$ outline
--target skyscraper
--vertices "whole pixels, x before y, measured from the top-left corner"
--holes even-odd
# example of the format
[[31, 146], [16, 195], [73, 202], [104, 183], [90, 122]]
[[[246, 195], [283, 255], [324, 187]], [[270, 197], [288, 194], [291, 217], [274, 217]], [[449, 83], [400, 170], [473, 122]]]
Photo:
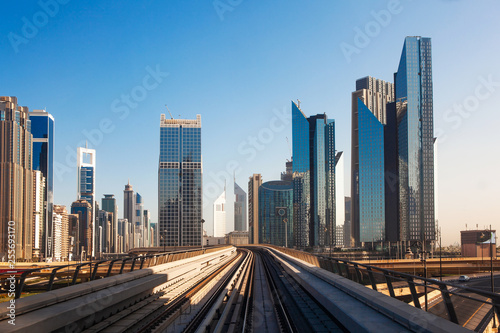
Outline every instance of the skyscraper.
[[33, 170], [33, 237], [32, 235], [33, 243], [33, 258], [40, 258], [41, 255], [43, 255], [42, 249], [44, 248], [44, 233], [46, 220], [45, 217], [46, 212], [45, 207], [45, 178], [40, 170]]
[[44, 110], [34, 110], [29, 113], [31, 124], [31, 132], [33, 136], [33, 170], [37, 170], [41, 171], [45, 179], [44, 202], [44, 219], [42, 227], [41, 244], [40, 253], [46, 257], [52, 257], [52, 246], [48, 246], [52, 243], [52, 234], [53, 230], [52, 223], [53, 202], [54, 190], [53, 167], [54, 157], [54, 140], [55, 122], [53, 116]]
[[246, 217], [247, 213], [246, 214], [247, 197], [246, 192], [234, 181], [234, 193], [235, 197], [234, 208], [234, 231], [247, 231], [247, 221]]
[[112, 194], [105, 194], [101, 201], [101, 205], [103, 210], [107, 211], [108, 213], [112, 213], [112, 222], [110, 230], [110, 252], [115, 253], [117, 252], [116, 245], [118, 242], [118, 208], [116, 204], [116, 200]]
[[221, 194], [215, 201], [213, 205], [213, 210], [214, 232], [214, 237], [224, 237], [226, 234], [226, 187], [224, 187], [224, 191]]
[[257, 191], [259, 192], [258, 199], [259, 203], [258, 207], [259, 217], [258, 232], [259, 236], [258, 241], [259, 244], [271, 244], [279, 246], [283, 246], [293, 247], [294, 243], [293, 230], [294, 230], [293, 219], [293, 186], [291, 181], [269, 181], [262, 184]]
[[133, 238], [134, 232], [129, 230], [129, 223], [133, 224], [134, 219], [135, 221], [134, 212], [135, 204], [133, 188], [129, 180], [128, 183], [125, 187], [123, 195], [124, 199], [123, 210], [124, 208], [123, 217], [128, 221], [124, 225], [124, 231], [123, 235], [124, 239], [124, 246], [123, 251], [127, 251], [133, 247]]
[[399, 205], [400, 239], [414, 244], [418, 241], [424, 243], [429, 246], [431, 240], [435, 239], [434, 200], [434, 151], [433, 120], [433, 97], [431, 51], [431, 39], [420, 37], [406, 37], [403, 48], [397, 73], [395, 73], [395, 88], [397, 107], [397, 125], [399, 170]]
[[90, 241], [91, 243], [88, 248], [92, 251], [87, 253], [87, 255], [94, 256], [95, 244], [95, 227], [97, 219], [96, 209], [95, 194], [96, 157], [96, 151], [93, 149], [78, 147], [77, 150], [77, 200], [85, 200], [91, 205], [91, 212], [90, 217], [91, 221], [90, 226]]
[[[8, 255], [13, 255], [17, 258], [32, 259], [32, 241], [33, 201], [32, 143], [31, 124], [27, 107], [17, 106], [17, 97], [9, 97], [1, 96], [0, 101], [0, 234], [4, 237], [0, 237], [0, 259], [8, 260]], [[15, 249], [9, 248], [9, 240], [13, 238], [8, 236], [14, 227], [15, 233]], [[11, 231], [9, 234], [9, 226]]]
[[356, 81], [356, 91], [352, 93], [352, 126], [351, 185], [352, 207], [352, 236], [355, 242], [355, 246], [359, 246], [365, 242], [380, 242], [386, 240], [385, 189], [384, 179], [385, 175], [384, 154], [384, 125], [387, 120], [387, 103], [394, 101], [394, 84], [371, 77], [366, 77]]
[[335, 185], [335, 121], [327, 118], [326, 114], [320, 114], [307, 118], [296, 103], [292, 102], [293, 168], [293, 183], [294, 189], [293, 193], [294, 207], [294, 228], [295, 245], [300, 248], [309, 247], [321, 247], [334, 245], [336, 228]]
[[144, 236], [145, 228], [143, 215], [144, 209], [142, 200], [142, 196], [137, 192], [134, 197], [135, 201], [134, 212], [134, 247], [144, 247], [144, 240], [145, 234]]
[[54, 237], [53, 238], [53, 248], [54, 252], [53, 257], [55, 261], [63, 261], [68, 260], [69, 254], [69, 227], [68, 214], [65, 206], [61, 205], [54, 205], [53, 210], [53, 216], [52, 220]]
[[73, 232], [73, 234], [78, 234], [78, 239], [75, 239], [76, 253], [81, 259], [85, 260], [94, 251], [93, 246], [92, 240], [94, 227], [92, 217], [92, 207], [88, 201], [84, 199], [76, 201], [72, 203], [71, 209], [71, 213], [78, 215], [78, 232]]
[[253, 174], [253, 176], [249, 177], [248, 188], [248, 203], [249, 211], [248, 215], [249, 221], [249, 240], [250, 244], [259, 244], [259, 211], [258, 190], [262, 183], [262, 176], [259, 174]]
[[202, 237], [202, 166], [201, 143], [201, 116], [197, 115], [196, 119], [191, 120], [183, 119], [166, 119], [163, 113], [160, 120], [160, 147], [158, 181], [158, 196], [159, 230], [161, 241], [161, 245], [174, 246], [201, 245]]

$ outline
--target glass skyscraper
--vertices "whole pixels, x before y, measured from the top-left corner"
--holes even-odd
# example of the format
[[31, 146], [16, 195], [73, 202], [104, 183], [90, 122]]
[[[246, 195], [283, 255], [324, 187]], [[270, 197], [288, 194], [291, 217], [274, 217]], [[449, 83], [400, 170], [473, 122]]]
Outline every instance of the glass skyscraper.
[[258, 200], [259, 202], [258, 208], [259, 220], [258, 230], [259, 244], [271, 244], [279, 246], [283, 246], [293, 247], [294, 243], [293, 230], [294, 230], [293, 219], [293, 186], [291, 182], [285, 181], [270, 181], [262, 184], [259, 188]]
[[387, 119], [387, 103], [394, 101], [394, 84], [368, 76], [356, 81], [356, 91], [352, 93], [352, 127], [351, 182], [352, 212], [351, 235], [355, 247], [360, 247], [363, 243], [380, 242], [386, 241], [385, 182], [385, 152], [384, 129]]
[[195, 120], [177, 119], [166, 119], [162, 113], [160, 124], [160, 150], [158, 180], [158, 201], [160, 246], [200, 246], [202, 239], [202, 166], [201, 143], [201, 116], [197, 115]]
[[397, 73], [395, 75], [395, 90], [396, 96], [398, 149], [400, 238], [404, 241], [413, 241], [428, 242], [435, 239], [434, 200], [434, 168], [433, 105], [431, 47], [431, 38], [415, 37], [406, 37]]
[[93, 149], [78, 147], [77, 150], [77, 200], [85, 200], [90, 204], [91, 208], [90, 241], [92, 245], [88, 248], [92, 250], [87, 254], [93, 257], [95, 254], [95, 227], [97, 220], [95, 196], [95, 183], [96, 161], [96, 151]]
[[246, 208], [247, 196], [244, 190], [234, 181], [234, 192], [235, 196], [234, 209], [234, 231], [247, 231], [246, 214]]
[[307, 118], [296, 103], [292, 102], [293, 169], [293, 200], [295, 245], [300, 248], [309, 247], [335, 246], [335, 234], [336, 230], [335, 209], [335, 121], [327, 118], [326, 114], [320, 114]]
[[45, 178], [45, 188], [44, 197], [45, 211], [41, 239], [41, 253], [46, 257], [52, 257], [52, 250], [53, 230], [52, 223], [54, 183], [53, 177], [54, 125], [55, 127], [54, 119], [52, 115], [43, 110], [34, 110], [29, 113], [31, 124], [31, 132], [33, 135], [33, 170], [40, 170]]

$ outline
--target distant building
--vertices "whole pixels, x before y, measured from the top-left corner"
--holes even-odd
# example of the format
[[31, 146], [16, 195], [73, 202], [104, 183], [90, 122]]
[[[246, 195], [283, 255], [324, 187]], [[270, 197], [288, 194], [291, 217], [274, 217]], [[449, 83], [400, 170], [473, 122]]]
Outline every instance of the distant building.
[[77, 252], [82, 260], [90, 256], [93, 251], [93, 245], [92, 238], [94, 226], [93, 227], [92, 212], [92, 207], [88, 201], [84, 199], [76, 201], [72, 203], [71, 209], [71, 213], [78, 215], [79, 228], [78, 233], [79, 238], [77, 242], [78, 248]]
[[52, 219], [54, 191], [54, 180], [53, 176], [54, 164], [54, 147], [55, 121], [53, 116], [44, 110], [34, 110], [29, 113], [31, 124], [31, 132], [33, 136], [33, 170], [38, 170], [42, 172], [45, 181], [44, 190], [44, 219], [42, 229], [42, 233], [40, 236], [41, 247], [39, 249], [43, 257], [52, 257], [52, 248], [47, 245], [52, 244]]
[[[123, 216], [128, 222], [133, 223], [134, 219], [135, 219], [134, 212], [135, 205], [134, 194], [133, 188], [129, 180], [128, 183], [125, 187], [123, 194], [124, 198], [123, 209]], [[125, 241], [123, 251], [125, 252], [129, 250], [133, 247], [133, 237], [134, 233], [130, 231], [127, 224], [122, 235]]]
[[294, 238], [293, 201], [293, 186], [291, 182], [283, 181], [271, 181], [263, 183], [259, 188], [258, 195], [259, 226], [258, 231], [259, 235], [258, 244], [273, 244], [271, 245], [294, 247], [295, 243]]
[[159, 230], [160, 236], [165, 234], [166, 238], [161, 240], [160, 246], [200, 246], [202, 241], [202, 218], [203, 214], [202, 195], [202, 166], [201, 143], [201, 115], [197, 115], [195, 119], [167, 119], [163, 113], [160, 120], [160, 146], [158, 180], [158, 198]]
[[351, 231], [352, 226], [351, 225], [351, 197], [345, 197], [345, 212], [344, 233], [344, 247], [345, 247], [349, 248], [353, 246]]
[[[33, 258], [40, 258], [44, 256], [42, 250], [45, 248], [44, 243], [44, 233], [46, 222], [45, 215], [46, 211], [45, 206], [45, 178], [41, 171], [35, 170], [33, 172], [33, 237], [32, 235], [33, 243]], [[52, 222], [49, 224], [52, 225]]]
[[490, 257], [493, 251], [493, 258], [497, 258], [496, 249], [496, 230], [468, 230], [466, 231], [461, 231], [461, 239], [462, 257]]
[[228, 233], [226, 237], [226, 244], [230, 244], [236, 246], [245, 245], [249, 244], [248, 239], [249, 241], [249, 235], [248, 231], [235, 231]]
[[224, 190], [218, 198], [214, 201], [213, 208], [214, 233], [214, 237], [224, 237], [226, 234], [226, 189], [224, 186]]
[[86, 254], [90, 256], [95, 256], [94, 249], [95, 251], [95, 227], [97, 219], [96, 211], [97, 211], [95, 196], [96, 191], [95, 187], [96, 167], [96, 151], [93, 149], [78, 147], [77, 150], [77, 200], [85, 200], [90, 204], [91, 208], [90, 218], [91, 220], [89, 233], [90, 243], [88, 249], [91, 251]]
[[226, 240], [227, 240], [225, 236], [223, 237], [217, 237], [204, 235], [203, 237], [204, 245], [205, 246], [219, 245], [223, 245], [226, 244]]
[[[33, 217], [33, 198], [32, 143], [31, 124], [27, 107], [18, 106], [16, 97], [0, 96], [0, 166], [0, 234], [4, 237], [0, 237], [0, 260], [7, 261], [9, 253], [9, 242], [12, 238], [7, 237], [10, 228], [15, 230], [15, 258], [31, 259], [33, 251], [32, 227]], [[14, 221], [13, 225], [10, 221]]]
[[248, 215], [249, 223], [249, 240], [250, 244], [259, 244], [259, 188], [262, 184], [262, 176], [259, 174], [253, 174], [253, 176], [249, 178], [248, 189], [248, 207], [249, 211]]
[[109, 252], [116, 253], [116, 246], [118, 242], [118, 207], [116, 203], [116, 199], [115, 199], [113, 194], [105, 194], [103, 199], [102, 197], [101, 202], [102, 209], [108, 212], [113, 214], [113, 220], [111, 224], [110, 233], [110, 248]]
[[339, 248], [343, 248], [344, 246], [344, 232], [345, 226], [343, 225], [337, 225], [336, 228], [336, 240], [335, 247]]
[[247, 202], [247, 196], [245, 191], [234, 181], [234, 193], [235, 197], [234, 208], [234, 231], [247, 231], [247, 214], [246, 210]]
[[[344, 170], [344, 154], [342, 151], [336, 153], [335, 160], [335, 189], [336, 217], [335, 221], [337, 226], [341, 224], [344, 228], [345, 222], [345, 202], [344, 177], [345, 179]], [[339, 243], [343, 245], [333, 244], [338, 247], [342, 247], [346, 245], [345, 244], [343, 238], [344, 233], [343, 228], [341, 234], [336, 234], [336, 239], [338, 240], [342, 239]], [[336, 228], [337, 232], [338, 231], [342, 229], [337, 228]]]
[[79, 220], [79, 214], [68, 214], [68, 243], [69, 259], [70, 261], [75, 259], [80, 258], [80, 253], [81, 249], [79, 241], [80, 239], [79, 231], [80, 233]]
[[69, 248], [69, 232], [68, 213], [65, 206], [61, 205], [53, 205], [53, 221], [54, 235], [53, 240], [54, 246], [53, 257], [55, 261], [67, 261], [70, 253]]

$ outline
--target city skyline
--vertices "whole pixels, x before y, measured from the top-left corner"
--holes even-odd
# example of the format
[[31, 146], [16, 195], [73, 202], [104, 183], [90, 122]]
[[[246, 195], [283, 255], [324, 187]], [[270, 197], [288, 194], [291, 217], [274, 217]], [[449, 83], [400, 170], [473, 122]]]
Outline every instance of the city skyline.
[[[482, 44], [477, 37], [485, 31], [497, 31], [499, 26], [493, 14], [498, 3], [435, 2], [422, 9], [417, 3], [401, 0], [392, 12], [388, 2], [367, 2], [363, 4], [314, 4], [304, 7], [295, 2], [264, 6], [245, 2], [224, 13], [223, 21], [210, 2], [195, 8], [179, 3], [164, 5], [149, 3], [137, 7], [129, 3], [106, 5], [83, 12], [80, 3], [61, 4], [58, 12], [32, 36], [23, 35], [23, 15], [30, 21], [42, 8], [34, 1], [23, 4], [6, 4], [9, 15], [0, 31], [5, 52], [0, 56], [3, 72], [13, 80], [2, 88], [1, 96], [18, 96], [21, 105], [27, 105], [31, 110], [44, 108], [55, 117], [56, 127], [54, 157], [54, 203], [68, 207], [75, 200], [76, 150], [86, 139], [99, 156], [96, 200], [108, 193], [115, 194], [117, 202], [123, 202], [121, 191], [128, 178], [139, 188], [154, 222], [158, 222], [156, 176], [158, 146], [157, 120], [167, 103], [175, 118], [192, 119], [199, 112], [204, 119], [204, 209], [205, 229], [211, 231], [212, 202], [223, 188], [223, 178], [231, 179], [234, 172], [237, 183], [244, 184], [253, 173], [261, 173], [264, 181], [278, 179], [284, 162], [289, 156], [286, 139], [291, 137], [291, 119], [287, 117], [290, 99], [299, 99], [310, 113], [325, 112], [336, 121], [336, 148], [345, 153], [345, 195], [350, 196], [350, 95], [354, 80], [370, 75], [392, 83], [405, 37], [416, 35], [432, 37], [433, 43], [433, 66], [435, 135], [439, 143], [439, 224], [443, 229], [443, 244], [459, 241], [458, 229], [478, 224], [498, 226], [494, 213], [498, 179], [490, 179], [499, 160], [488, 149], [496, 144], [483, 134], [494, 131], [493, 124], [499, 119], [494, 111], [500, 100], [500, 72], [493, 59], [499, 46]], [[138, 30], [122, 27], [127, 32], [119, 35], [117, 19], [136, 23], [134, 16], [146, 11], [154, 16]], [[462, 159], [464, 151], [481, 156], [482, 162]], [[13, 44], [9, 38], [10, 32], [24, 38], [26, 43]], [[467, 14], [471, 21], [464, 25], [450, 18]], [[246, 30], [255, 21], [262, 21], [262, 26], [246, 34]], [[429, 11], [450, 13], [444, 23], [438, 14], [427, 15]], [[366, 34], [372, 21], [379, 24], [376, 33]], [[95, 48], [104, 49], [106, 56], [95, 54]], [[232, 205], [228, 205], [227, 216], [234, 216]], [[290, 21], [304, 22], [296, 27]], [[390, 16], [379, 17], [382, 10]], [[419, 18], [425, 14], [426, 24]], [[132, 100], [121, 99], [127, 94]], [[131, 150], [135, 155], [131, 162]]]

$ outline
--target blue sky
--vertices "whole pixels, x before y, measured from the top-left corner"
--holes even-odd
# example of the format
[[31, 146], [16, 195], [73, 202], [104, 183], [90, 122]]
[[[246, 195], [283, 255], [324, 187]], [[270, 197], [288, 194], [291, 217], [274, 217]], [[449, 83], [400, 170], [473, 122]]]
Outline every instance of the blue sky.
[[[2, 75], [0, 95], [17, 96], [20, 104], [33, 109], [45, 109], [56, 118], [55, 177], [55, 203], [69, 206], [76, 198], [76, 169], [73, 155], [78, 144], [88, 139], [89, 146], [97, 150], [97, 198], [109, 193], [116, 194], [121, 218], [123, 214], [123, 189], [128, 180], [143, 197], [146, 208], [152, 211], [153, 223], [157, 218], [157, 170], [159, 150], [159, 121], [167, 103], [175, 118], [195, 118], [196, 114], [202, 114], [202, 147], [204, 167], [204, 215], [207, 232], [212, 233], [212, 201], [222, 192], [224, 176], [228, 183], [228, 224], [232, 222], [232, 169], [236, 169], [236, 180], [244, 189], [251, 173], [261, 173], [265, 181], [277, 179], [290, 155], [286, 140], [291, 138], [291, 100], [300, 99], [305, 115], [324, 113], [336, 120], [336, 146], [346, 153], [346, 194], [349, 193], [351, 92], [355, 89], [355, 80], [368, 75], [390, 81], [396, 71], [405, 35], [432, 37], [435, 131], [442, 142], [439, 147], [439, 221], [443, 227], [443, 244], [459, 241], [459, 230], [492, 224], [494, 228], [500, 227], [496, 212], [500, 183], [496, 174], [499, 158], [497, 153], [500, 91], [498, 1], [436, 1], [314, 1], [282, 0], [263, 2], [245, 0], [163, 1], [93, 1], [43, 0], [5, 3], [0, 28], [0, 64]], [[346, 56], [341, 47], [357, 51]]]

